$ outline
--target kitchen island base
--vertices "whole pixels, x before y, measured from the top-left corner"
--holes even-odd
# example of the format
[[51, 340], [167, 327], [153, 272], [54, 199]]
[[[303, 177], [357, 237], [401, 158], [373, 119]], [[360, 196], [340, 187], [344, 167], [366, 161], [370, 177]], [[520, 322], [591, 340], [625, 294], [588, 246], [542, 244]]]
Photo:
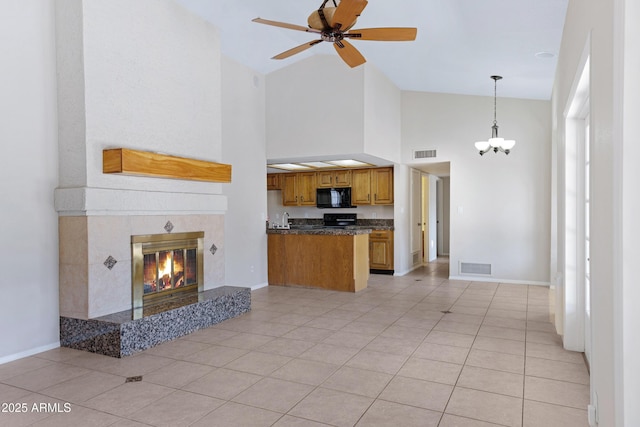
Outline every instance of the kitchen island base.
[[284, 286], [306, 286], [341, 291], [356, 292], [366, 288], [369, 275], [369, 238], [368, 234], [333, 235], [319, 234], [275, 234], [268, 234], [268, 277], [269, 285]]

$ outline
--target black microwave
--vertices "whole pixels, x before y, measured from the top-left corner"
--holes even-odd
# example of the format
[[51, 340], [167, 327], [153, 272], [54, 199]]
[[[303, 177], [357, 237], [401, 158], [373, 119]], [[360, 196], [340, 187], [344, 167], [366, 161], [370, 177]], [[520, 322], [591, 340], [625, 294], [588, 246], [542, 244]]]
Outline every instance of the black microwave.
[[318, 208], [349, 208], [354, 207], [351, 203], [351, 187], [345, 187], [343, 188], [317, 188], [317, 197], [316, 199]]

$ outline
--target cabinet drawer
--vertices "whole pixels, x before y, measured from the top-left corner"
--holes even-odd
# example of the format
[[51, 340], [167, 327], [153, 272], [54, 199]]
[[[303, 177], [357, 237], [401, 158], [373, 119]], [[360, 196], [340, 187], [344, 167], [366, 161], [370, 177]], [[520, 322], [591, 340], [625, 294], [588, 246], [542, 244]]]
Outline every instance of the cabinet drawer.
[[370, 234], [370, 238], [383, 239], [390, 239], [391, 237], [391, 230], [373, 230]]

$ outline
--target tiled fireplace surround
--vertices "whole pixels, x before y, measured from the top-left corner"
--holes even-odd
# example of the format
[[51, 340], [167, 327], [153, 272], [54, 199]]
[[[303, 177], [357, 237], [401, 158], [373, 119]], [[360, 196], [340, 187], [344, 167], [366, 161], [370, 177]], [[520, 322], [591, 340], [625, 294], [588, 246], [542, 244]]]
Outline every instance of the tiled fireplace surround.
[[[238, 315], [250, 310], [250, 289], [221, 286], [224, 279], [224, 215], [179, 215], [175, 216], [118, 215], [113, 216], [61, 216], [59, 220], [60, 262], [60, 287], [61, 345], [116, 357], [126, 356]], [[132, 284], [131, 235], [167, 233], [169, 229], [173, 233], [191, 231], [205, 231], [204, 274], [205, 290], [194, 303], [140, 319], [134, 319], [132, 308]]]

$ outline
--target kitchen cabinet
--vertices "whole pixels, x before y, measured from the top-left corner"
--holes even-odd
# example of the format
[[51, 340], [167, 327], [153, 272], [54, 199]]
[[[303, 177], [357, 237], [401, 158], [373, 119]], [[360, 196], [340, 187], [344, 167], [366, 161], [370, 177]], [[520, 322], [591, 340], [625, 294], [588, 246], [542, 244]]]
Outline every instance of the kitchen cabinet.
[[279, 190], [281, 189], [280, 178], [282, 174], [276, 173], [270, 173], [272, 174], [267, 174], [267, 190]]
[[352, 202], [353, 206], [366, 205], [393, 205], [393, 167], [383, 167], [380, 168], [329, 170], [315, 172], [275, 173], [267, 175], [267, 190], [282, 190], [282, 200], [284, 206], [316, 206], [316, 188], [351, 187], [352, 195]]
[[359, 205], [367, 205], [371, 204], [371, 199], [370, 195], [371, 187], [371, 175], [369, 169], [352, 170], [352, 205], [358, 206]]
[[389, 205], [393, 204], [393, 168], [389, 167], [381, 168], [354, 170], [352, 172], [352, 204], [357, 206], [360, 205]]
[[369, 236], [369, 253], [370, 271], [375, 272], [393, 274], [394, 270], [394, 256], [393, 231], [389, 230], [373, 230]]
[[300, 172], [298, 173], [292, 173], [282, 174], [281, 181], [282, 196], [283, 206], [316, 206], [316, 200], [317, 178], [315, 172]]
[[318, 188], [351, 187], [351, 180], [352, 170], [331, 170], [329, 171], [323, 171], [317, 172], [317, 184]]
[[377, 205], [386, 205], [393, 204], [394, 199], [393, 194], [393, 168], [378, 168], [371, 170], [371, 180], [372, 204]]

